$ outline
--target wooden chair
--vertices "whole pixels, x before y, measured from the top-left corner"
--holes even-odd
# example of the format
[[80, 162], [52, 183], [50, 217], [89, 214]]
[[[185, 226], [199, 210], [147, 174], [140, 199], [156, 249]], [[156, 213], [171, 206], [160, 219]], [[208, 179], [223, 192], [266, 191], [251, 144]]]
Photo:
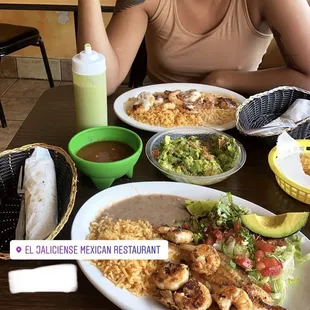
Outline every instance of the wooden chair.
[[[54, 83], [47, 56], [44, 44], [39, 32], [36, 28], [16, 25], [0, 23], [0, 62], [2, 57], [27, 47], [30, 46], [37, 46], [40, 48], [43, 60], [49, 83], [51, 88], [54, 87]], [[0, 118], [3, 128], [7, 127], [5, 116], [2, 105], [0, 100]]]

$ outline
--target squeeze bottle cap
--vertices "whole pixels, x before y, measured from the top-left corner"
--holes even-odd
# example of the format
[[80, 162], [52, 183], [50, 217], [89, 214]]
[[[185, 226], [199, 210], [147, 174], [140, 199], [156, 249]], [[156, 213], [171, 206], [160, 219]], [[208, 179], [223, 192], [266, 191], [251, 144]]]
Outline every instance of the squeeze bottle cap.
[[98, 75], [103, 73], [106, 72], [106, 63], [105, 58], [102, 54], [98, 53], [92, 49], [90, 44], [85, 44], [84, 49], [83, 51], [76, 55], [72, 58], [72, 71], [77, 74], [80, 75], [84, 75], [89, 76], [94, 75]]

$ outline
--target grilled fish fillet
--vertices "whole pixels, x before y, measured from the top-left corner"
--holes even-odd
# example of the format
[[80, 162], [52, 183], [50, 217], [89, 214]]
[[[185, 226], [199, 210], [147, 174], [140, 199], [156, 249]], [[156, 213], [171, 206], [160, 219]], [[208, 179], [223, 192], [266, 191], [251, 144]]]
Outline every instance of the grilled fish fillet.
[[[235, 286], [245, 290], [253, 303], [253, 310], [285, 310], [285, 308], [278, 306], [273, 306], [273, 298], [261, 288], [251, 282], [246, 273], [240, 268], [233, 269], [230, 265], [231, 258], [230, 258], [222, 253], [218, 252], [220, 256], [221, 260], [220, 266], [214, 274], [207, 276], [195, 273], [191, 270], [192, 277], [194, 277], [208, 288], [212, 294], [225, 286]], [[173, 244], [169, 244], [169, 260], [175, 263], [186, 262], [190, 267], [191, 263], [190, 253], [195, 247], [194, 245], [186, 244], [180, 246]]]
[[207, 276], [206, 279], [210, 284], [212, 293], [220, 288], [224, 287], [225, 286], [231, 286], [242, 287], [242, 286], [251, 284], [251, 282], [245, 272], [238, 268], [235, 269], [230, 266], [230, 260], [232, 259], [223, 254], [219, 252], [220, 258], [221, 258], [221, 262], [220, 266], [216, 272], [210, 276]]
[[260, 287], [252, 283], [245, 272], [240, 268], [233, 269], [229, 264], [231, 259], [225, 255], [219, 252], [221, 259], [221, 264], [219, 268], [213, 275], [204, 277], [207, 282], [209, 283], [212, 293], [218, 290], [223, 287], [232, 285], [243, 289], [246, 291], [253, 304], [253, 310], [285, 310], [285, 308], [278, 306], [274, 306], [273, 303], [274, 301], [272, 297]]
[[[154, 297], [162, 304], [168, 308], [166, 309], [175, 310], [180, 310], [180, 309], [175, 303], [173, 298], [173, 294], [171, 291], [167, 290], [157, 290], [155, 295]], [[207, 309], [210, 310], [221, 310], [215, 302]]]

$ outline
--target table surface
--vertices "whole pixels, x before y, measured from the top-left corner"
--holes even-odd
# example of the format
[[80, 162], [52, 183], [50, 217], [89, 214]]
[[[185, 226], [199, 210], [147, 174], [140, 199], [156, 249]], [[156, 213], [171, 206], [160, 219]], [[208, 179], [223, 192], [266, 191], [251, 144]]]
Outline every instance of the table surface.
[[[237, 173], [228, 179], [210, 187], [227, 192], [231, 191], [234, 195], [241, 197], [268, 209], [277, 214], [292, 211], [304, 211], [310, 209], [307, 205], [300, 203], [289, 196], [277, 185], [273, 174], [269, 168], [267, 158], [269, 149], [262, 141], [242, 136], [235, 129], [228, 132], [239, 140], [244, 146], [247, 152], [247, 160], [245, 166]], [[68, 141], [75, 133], [75, 115], [73, 91], [73, 86], [59, 86], [44, 93], [10, 144], [9, 149], [32, 143], [40, 142], [59, 146], [67, 150]], [[64, 263], [57, 261], [2, 261], [0, 265], [0, 309], [45, 309], [49, 308], [58, 309], [103, 309], [108, 310], [119, 309], [96, 290], [79, 269], [78, 276], [79, 287], [77, 292], [68, 294], [46, 293], [24, 294], [11, 295], [9, 291], [8, 278], [8, 272], [12, 270], [37, 267], [46, 265]], [[58, 240], [70, 239], [71, 226], [75, 215], [84, 202], [98, 192], [88, 178], [80, 176], [76, 204], [68, 222], [57, 238]], [[165, 177], [149, 163], [144, 152], [135, 168], [134, 176], [132, 180], [125, 178], [116, 181], [114, 185], [136, 181], [168, 181]], [[122, 93], [129, 89], [121, 86], [115, 94], [108, 98], [109, 108], [109, 124], [131, 128], [118, 120], [113, 111], [113, 101]], [[141, 137], [144, 143], [154, 134], [134, 129]], [[302, 231], [309, 237], [310, 235], [310, 222]]]
[[[78, 5], [78, 0], [0, 0], [0, 6], [1, 4], [20, 5], [52, 5], [71, 6]], [[100, 0], [102, 6], [114, 6], [116, 2], [116, 0]]]

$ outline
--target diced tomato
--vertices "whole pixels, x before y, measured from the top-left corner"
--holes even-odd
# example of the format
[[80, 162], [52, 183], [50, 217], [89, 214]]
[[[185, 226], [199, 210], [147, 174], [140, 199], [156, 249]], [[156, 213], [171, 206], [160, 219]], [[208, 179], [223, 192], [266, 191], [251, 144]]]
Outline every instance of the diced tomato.
[[265, 283], [262, 288], [268, 293], [270, 293], [268, 294], [272, 293], [272, 290], [269, 284], [267, 283]]
[[227, 237], [227, 239], [232, 236], [234, 236], [234, 232], [232, 232], [226, 231], [228, 232], [224, 232], [223, 236], [226, 240]]
[[218, 226], [219, 229], [224, 232], [226, 228], [224, 225], [220, 225], [222, 226]]
[[183, 223], [182, 225], [182, 229], [189, 229], [190, 227], [189, 223]]
[[277, 265], [275, 266], [271, 266], [273, 267], [266, 268], [260, 271], [260, 272], [263, 277], [274, 276], [280, 275], [282, 271], [282, 267], [281, 265]]
[[208, 236], [206, 243], [208, 245], [214, 245], [215, 241], [213, 237], [212, 236]]
[[243, 240], [242, 237], [239, 236], [235, 238], [236, 242], [236, 243], [241, 244]]
[[226, 144], [226, 140], [222, 138], [223, 139], [220, 138], [218, 142], [219, 142], [219, 148], [221, 148]]
[[212, 233], [216, 240], [222, 240], [223, 236], [223, 234], [219, 229], [215, 229]]
[[264, 239], [262, 240], [270, 244], [277, 245], [277, 239]]
[[268, 268], [282, 264], [274, 258], [268, 258], [270, 257], [266, 258], [265, 258], [261, 260], [262, 264], [263, 262], [267, 269]]
[[277, 246], [281, 246], [279, 247], [283, 246], [286, 246], [287, 244], [286, 240], [282, 239], [278, 239], [277, 242]]
[[235, 260], [236, 264], [240, 266], [241, 267], [246, 270], [251, 269], [252, 269], [252, 268], [254, 264], [252, 260], [246, 257], [237, 257]]
[[240, 232], [240, 223], [237, 221], [235, 221], [234, 224], [234, 228], [235, 232], [238, 232], [236, 233]]
[[262, 241], [258, 240], [257, 239], [256, 244], [257, 249], [261, 250], [266, 253], [269, 253], [274, 252], [275, 248], [275, 245]]
[[255, 258], [256, 262], [260, 262], [262, 258], [263, 259], [265, 257], [265, 253], [261, 250], [257, 250], [255, 253]]
[[211, 225], [208, 225], [207, 229], [207, 233], [212, 233], [215, 228]]
[[153, 155], [156, 159], [160, 154], [160, 153], [158, 149], [154, 149], [153, 151]]
[[265, 239], [264, 241], [270, 244], [277, 246], [283, 246], [287, 245], [287, 243], [285, 239]]
[[257, 263], [256, 264], [256, 269], [260, 271], [261, 270], [265, 269], [266, 267], [264, 263], [260, 262], [259, 262]]

